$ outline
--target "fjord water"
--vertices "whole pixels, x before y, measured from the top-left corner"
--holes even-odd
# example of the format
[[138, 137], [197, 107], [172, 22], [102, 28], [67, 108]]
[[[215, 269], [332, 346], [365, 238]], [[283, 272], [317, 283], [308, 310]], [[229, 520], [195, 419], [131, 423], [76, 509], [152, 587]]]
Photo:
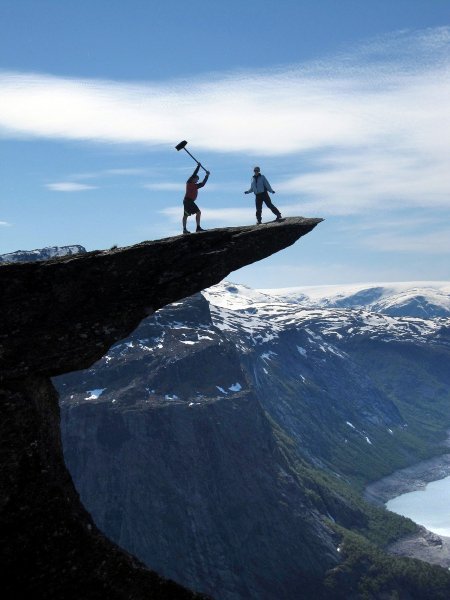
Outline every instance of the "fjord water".
[[386, 504], [387, 509], [391, 511], [409, 518], [433, 532], [439, 535], [450, 536], [450, 476], [428, 483], [424, 489], [406, 493], [389, 500]]

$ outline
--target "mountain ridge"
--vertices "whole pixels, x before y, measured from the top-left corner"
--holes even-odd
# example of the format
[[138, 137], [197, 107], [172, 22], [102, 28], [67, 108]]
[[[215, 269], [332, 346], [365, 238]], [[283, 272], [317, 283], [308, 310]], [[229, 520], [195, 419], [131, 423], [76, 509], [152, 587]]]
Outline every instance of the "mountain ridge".
[[51, 246], [39, 249], [29, 250], [19, 250], [5, 254], [0, 254], [0, 264], [31, 262], [51, 260], [51, 259], [65, 256], [69, 256], [82, 253], [86, 253], [86, 249], [80, 245], [68, 245], [66, 246]]
[[[450, 386], [447, 366], [449, 341], [448, 320], [393, 317], [358, 309], [306, 307], [278, 300], [226, 280], [198, 295], [170, 305], [146, 319], [130, 338], [119, 343], [86, 372], [59, 377], [66, 459], [84, 500], [103, 529], [146, 562], [156, 564], [162, 573], [219, 598], [295, 598], [300, 584], [306, 597], [359, 598], [355, 591], [365, 579], [364, 565], [377, 565], [376, 551], [368, 550], [375, 541], [382, 548], [415, 527], [412, 523], [364, 505], [359, 495], [366, 483], [427, 454], [439, 453], [449, 401], [442, 390]], [[136, 440], [145, 448], [139, 473], [139, 496], [129, 492], [135, 488], [133, 468]], [[412, 585], [389, 578], [385, 566], [379, 566], [393, 593], [410, 594]], [[100, 442], [105, 427], [121, 444], [105, 455]], [[163, 554], [145, 538], [147, 527], [167, 542]], [[154, 484], [155, 474], [167, 468], [166, 489]], [[172, 499], [170, 512], [161, 510], [165, 497]], [[293, 541], [308, 539], [308, 553]], [[271, 585], [261, 586], [261, 578], [270, 573]], [[428, 598], [421, 586], [414, 598]], [[87, 464], [85, 456], [104, 456]], [[392, 568], [413, 568], [393, 561]], [[345, 560], [355, 560], [354, 551], [359, 558], [351, 568]], [[189, 434], [190, 444], [178, 445]], [[256, 532], [253, 547], [249, 531]], [[162, 436], [155, 423], [164, 428]], [[269, 569], [277, 563], [276, 574]]]
[[415, 281], [413, 282], [393, 282], [349, 284], [324, 286], [309, 286], [274, 289], [258, 289], [260, 293], [289, 301], [306, 307], [351, 308], [364, 308], [373, 312], [379, 312], [393, 316], [407, 316], [423, 318], [444, 317], [450, 316], [450, 281]]

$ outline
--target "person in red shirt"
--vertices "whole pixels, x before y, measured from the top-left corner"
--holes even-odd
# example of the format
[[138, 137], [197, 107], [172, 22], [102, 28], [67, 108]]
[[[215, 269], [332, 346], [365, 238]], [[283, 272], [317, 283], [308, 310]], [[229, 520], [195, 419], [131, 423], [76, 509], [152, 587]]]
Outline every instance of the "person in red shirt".
[[200, 227], [201, 212], [195, 201], [198, 194], [198, 190], [205, 185], [209, 177], [210, 172], [206, 170], [206, 175], [202, 182], [198, 183], [199, 179], [198, 174], [201, 165], [199, 162], [193, 173], [186, 182], [186, 191], [183, 203], [184, 207], [184, 212], [182, 221], [183, 229], [183, 234], [191, 233], [186, 228], [188, 216], [195, 214], [196, 218], [196, 232], [205, 231]]

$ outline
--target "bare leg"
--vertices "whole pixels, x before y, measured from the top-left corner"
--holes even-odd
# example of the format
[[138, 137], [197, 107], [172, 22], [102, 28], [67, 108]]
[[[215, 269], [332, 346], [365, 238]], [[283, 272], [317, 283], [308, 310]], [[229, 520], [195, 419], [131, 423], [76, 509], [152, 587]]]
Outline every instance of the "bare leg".
[[196, 224], [198, 228], [200, 226], [201, 212], [200, 210], [197, 214], [196, 212]]
[[182, 222], [183, 228], [183, 232], [186, 228], [187, 224], [187, 216], [185, 213], [183, 216]]

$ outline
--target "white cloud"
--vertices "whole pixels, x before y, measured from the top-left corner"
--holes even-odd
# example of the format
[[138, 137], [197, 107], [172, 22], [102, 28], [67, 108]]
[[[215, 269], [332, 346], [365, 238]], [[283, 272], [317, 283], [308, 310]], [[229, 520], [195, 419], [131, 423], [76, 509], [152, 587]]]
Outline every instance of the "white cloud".
[[184, 192], [186, 188], [185, 183], [177, 183], [161, 182], [159, 183], [149, 183], [142, 186], [146, 189], [152, 190], [163, 191], [171, 191]]
[[78, 180], [106, 178], [110, 177], [114, 177], [131, 176], [129, 177], [146, 175], [147, 176], [153, 174], [157, 171], [156, 169], [142, 168], [114, 168], [110, 169], [105, 169], [97, 171], [91, 172], [78, 173], [70, 175], [70, 179], [74, 179]]
[[368, 236], [362, 243], [369, 248], [379, 251], [392, 253], [393, 252], [414, 253], [422, 255], [435, 255], [450, 254], [450, 227], [438, 230], [428, 231], [419, 234], [403, 233], [390, 234], [385, 232]]
[[365, 212], [370, 208], [389, 203], [390, 209], [408, 206], [444, 208], [450, 208], [450, 156], [448, 152], [435, 151], [435, 156], [431, 155], [432, 149], [418, 149], [414, 152], [393, 143], [383, 151], [379, 146], [367, 148], [362, 152], [348, 151], [344, 150], [337, 156], [327, 152], [320, 159], [321, 169], [303, 175], [299, 175], [278, 184], [278, 190], [292, 194], [301, 194], [310, 203], [330, 214], [348, 214]]
[[78, 183], [72, 182], [58, 182], [54, 183], [45, 184], [47, 188], [53, 191], [64, 192], [74, 192], [90, 190], [96, 189], [98, 187], [85, 184]]
[[[410, 206], [428, 206], [442, 209], [450, 207], [450, 154], [447, 149], [450, 135], [450, 28], [439, 28], [415, 33], [403, 32], [381, 38], [336, 58], [268, 72], [245, 72], [220, 74], [197, 80], [194, 88], [179, 80], [167, 83], [120, 83], [108, 81], [71, 79], [39, 74], [0, 73], [0, 133], [6, 137], [26, 136], [114, 143], [138, 143], [173, 151], [175, 144], [184, 138], [195, 139], [195, 149], [266, 156], [284, 155], [292, 161], [294, 175], [277, 184], [277, 191], [302, 197], [301, 203], [289, 205], [297, 212], [306, 206], [314, 212], [339, 215], [359, 213], [383, 206], [389, 209]], [[179, 191], [181, 185], [154, 182], [149, 189]]]
[[3, 226], [8, 227], [12, 226], [11, 223], [10, 223], [6, 221], [0, 221], [0, 226]]
[[[177, 81], [167, 84], [132, 84], [98, 80], [78, 80], [38, 74], [4, 73], [0, 75], [0, 123], [6, 133], [20, 132], [25, 135], [122, 143], [175, 144], [183, 137], [196, 138], [196, 146], [221, 151], [258, 151], [262, 154], [282, 154], [334, 145], [348, 147], [401, 137], [405, 143], [445, 147], [443, 132], [432, 127], [437, 123], [449, 130], [449, 61], [444, 58], [450, 44], [448, 28], [417, 35], [393, 37], [378, 43], [376, 60], [367, 49], [326, 64], [315, 63], [266, 73], [240, 73], [211, 77], [186, 90], [186, 81]], [[402, 60], [395, 62], [391, 55], [393, 49]]]

